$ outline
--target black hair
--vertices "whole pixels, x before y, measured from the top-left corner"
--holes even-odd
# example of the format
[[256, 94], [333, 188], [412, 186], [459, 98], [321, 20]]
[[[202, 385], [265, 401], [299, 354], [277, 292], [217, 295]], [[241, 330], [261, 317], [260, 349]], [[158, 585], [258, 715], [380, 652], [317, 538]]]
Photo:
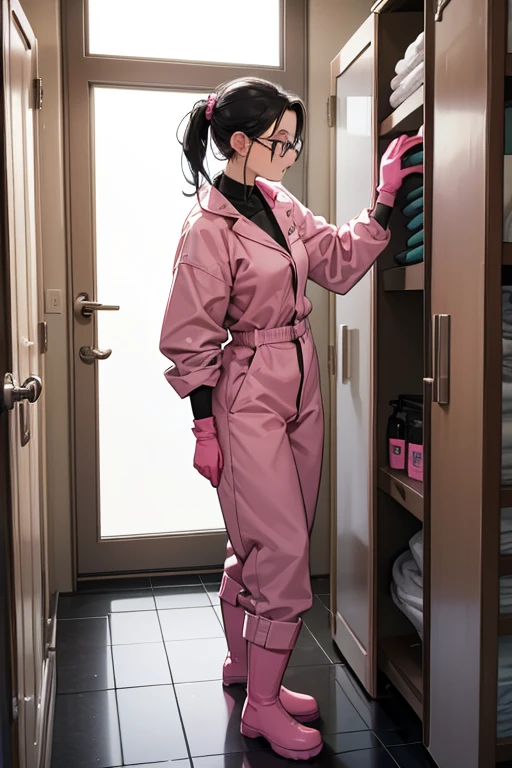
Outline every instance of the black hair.
[[194, 186], [196, 194], [204, 179], [212, 183], [205, 163], [208, 144], [209, 128], [211, 132], [211, 138], [223, 157], [228, 160], [234, 156], [235, 151], [229, 143], [234, 132], [241, 131], [250, 139], [257, 139], [274, 124], [278, 124], [287, 110], [295, 111], [297, 118], [295, 141], [301, 138], [306, 123], [306, 110], [303, 101], [297, 96], [278, 85], [259, 78], [241, 78], [221, 84], [215, 91], [217, 98], [209, 121], [206, 116], [208, 101], [199, 99], [192, 109], [181, 143], [183, 149], [182, 166], [185, 157], [191, 176], [189, 178], [183, 169], [186, 181]]

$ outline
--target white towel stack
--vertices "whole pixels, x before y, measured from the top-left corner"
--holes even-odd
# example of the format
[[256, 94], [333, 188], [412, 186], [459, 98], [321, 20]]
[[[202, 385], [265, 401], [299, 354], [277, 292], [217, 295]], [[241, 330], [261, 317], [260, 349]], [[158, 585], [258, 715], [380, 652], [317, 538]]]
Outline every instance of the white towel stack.
[[418, 37], [407, 49], [403, 59], [398, 62], [395, 68], [396, 75], [391, 82], [392, 93], [390, 99], [391, 106], [395, 109], [411, 95], [419, 89], [424, 81], [424, 33], [422, 32]]
[[499, 637], [498, 687], [497, 708], [497, 738], [508, 738], [512, 737], [512, 637]]
[[393, 566], [392, 573], [391, 594], [393, 600], [397, 606], [407, 616], [423, 640], [423, 530], [420, 530], [409, 542], [410, 549], [398, 557]]
[[501, 554], [512, 554], [512, 508], [506, 508], [501, 510]]
[[507, 485], [512, 484], [512, 286], [502, 286], [502, 357], [503, 361], [502, 376], [502, 484]]

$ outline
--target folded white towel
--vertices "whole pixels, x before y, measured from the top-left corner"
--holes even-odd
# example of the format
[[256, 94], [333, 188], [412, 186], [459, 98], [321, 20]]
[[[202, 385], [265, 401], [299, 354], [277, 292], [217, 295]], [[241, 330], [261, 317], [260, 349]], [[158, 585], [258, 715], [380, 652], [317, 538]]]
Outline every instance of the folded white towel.
[[395, 109], [410, 96], [420, 88], [424, 81], [424, 63], [420, 63], [412, 72], [408, 74], [398, 88], [391, 94], [390, 101], [391, 106]]
[[400, 85], [408, 74], [414, 70], [420, 63], [424, 62], [424, 49], [420, 49], [407, 63], [405, 59], [400, 62], [401, 68], [401, 72], [394, 77], [391, 82], [391, 86], [392, 90], [396, 90]]
[[[418, 35], [415, 41], [408, 46], [404, 55], [404, 58], [398, 62], [395, 68], [396, 75], [404, 74], [408, 65], [418, 53], [424, 51], [424, 31]], [[411, 72], [411, 69], [407, 70]]]
[[391, 585], [391, 595], [394, 602], [397, 606], [409, 619], [417, 631], [421, 639], [423, 640], [423, 611], [401, 600], [397, 593], [397, 588], [393, 582]]
[[423, 529], [422, 529], [410, 539], [409, 544], [412, 555], [418, 567], [421, 574], [423, 574], [423, 554], [424, 550], [423, 545]]

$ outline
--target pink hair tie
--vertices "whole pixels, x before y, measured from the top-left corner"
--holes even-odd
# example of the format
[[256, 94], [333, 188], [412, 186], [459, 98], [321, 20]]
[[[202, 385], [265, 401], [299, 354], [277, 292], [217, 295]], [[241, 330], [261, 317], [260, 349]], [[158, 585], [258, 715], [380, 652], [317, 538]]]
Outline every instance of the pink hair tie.
[[205, 115], [207, 120], [211, 122], [213, 110], [217, 100], [217, 93], [211, 93], [208, 97], [206, 111]]

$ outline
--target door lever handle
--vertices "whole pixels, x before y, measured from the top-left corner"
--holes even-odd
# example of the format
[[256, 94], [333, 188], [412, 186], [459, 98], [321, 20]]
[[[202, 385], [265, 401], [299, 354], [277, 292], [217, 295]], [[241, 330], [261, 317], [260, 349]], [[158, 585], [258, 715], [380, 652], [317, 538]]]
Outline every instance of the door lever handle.
[[30, 376], [19, 386], [11, 373], [6, 373], [4, 377], [2, 396], [0, 399], [0, 405], [2, 410], [12, 410], [16, 402], [25, 401], [32, 403], [37, 401], [41, 394], [42, 390], [42, 382], [40, 378], [34, 375]]
[[104, 360], [110, 357], [112, 353], [112, 349], [101, 350], [87, 346], [82, 346], [79, 351], [79, 355], [81, 360], [87, 364], [91, 364], [95, 362], [95, 360]]
[[451, 343], [451, 316], [446, 314], [433, 315], [433, 396], [432, 401], [441, 405], [448, 405], [450, 398], [450, 365]]
[[107, 310], [112, 311], [120, 310], [120, 305], [108, 305], [93, 301], [88, 301], [88, 293], [82, 293], [77, 296], [74, 305], [75, 313], [77, 317], [81, 317], [90, 318], [95, 311], [103, 311]]
[[436, 22], [441, 22], [444, 9], [449, 4], [450, 0], [437, 0], [436, 6], [435, 19]]

